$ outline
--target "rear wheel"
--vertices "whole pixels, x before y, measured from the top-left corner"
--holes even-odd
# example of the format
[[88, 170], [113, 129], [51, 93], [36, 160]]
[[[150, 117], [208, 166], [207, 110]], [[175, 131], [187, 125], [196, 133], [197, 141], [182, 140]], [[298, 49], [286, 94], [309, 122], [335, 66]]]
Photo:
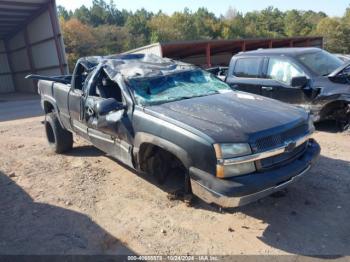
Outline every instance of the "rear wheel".
[[51, 113], [47, 114], [45, 118], [45, 129], [47, 138], [49, 145], [53, 152], [58, 153], [63, 153], [68, 151], [72, 149], [73, 143], [73, 137], [72, 133], [64, 129], [61, 125], [55, 113]]

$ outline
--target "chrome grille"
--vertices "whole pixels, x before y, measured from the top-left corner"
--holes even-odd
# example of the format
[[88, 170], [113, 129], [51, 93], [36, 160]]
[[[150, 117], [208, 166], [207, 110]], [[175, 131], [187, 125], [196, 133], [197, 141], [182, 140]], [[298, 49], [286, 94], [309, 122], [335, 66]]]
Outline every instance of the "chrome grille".
[[279, 134], [269, 136], [265, 137], [259, 138], [255, 141], [255, 146], [253, 147], [255, 152], [262, 152], [276, 147], [283, 146], [285, 141], [295, 139], [302, 136], [307, 133], [308, 129], [308, 125], [300, 125], [298, 126], [293, 128], [285, 131]]
[[286, 164], [294, 160], [303, 154], [306, 149], [308, 142], [306, 142], [301, 145], [295, 148], [293, 151], [289, 152], [285, 152], [285, 153], [270, 157], [263, 159], [260, 160], [260, 163], [258, 163], [258, 168], [259, 170], [272, 168], [277, 166], [281, 166]]

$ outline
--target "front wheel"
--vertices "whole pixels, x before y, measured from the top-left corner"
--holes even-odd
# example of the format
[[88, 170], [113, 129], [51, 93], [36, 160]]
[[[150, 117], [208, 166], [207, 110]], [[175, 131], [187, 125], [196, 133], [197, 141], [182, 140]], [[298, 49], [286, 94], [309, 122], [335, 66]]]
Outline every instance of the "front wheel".
[[72, 133], [64, 129], [61, 125], [55, 113], [50, 113], [46, 115], [45, 120], [45, 130], [49, 145], [53, 152], [58, 153], [63, 153], [68, 151], [72, 149], [73, 143], [73, 137]]

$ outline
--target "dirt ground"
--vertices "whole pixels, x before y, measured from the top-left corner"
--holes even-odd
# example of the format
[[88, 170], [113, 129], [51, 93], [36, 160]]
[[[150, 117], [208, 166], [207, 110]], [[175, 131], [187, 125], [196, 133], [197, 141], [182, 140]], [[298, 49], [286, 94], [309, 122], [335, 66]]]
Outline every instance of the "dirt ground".
[[223, 211], [197, 200], [191, 208], [179, 200], [168, 200], [168, 187], [158, 187], [151, 178], [141, 176], [126, 168], [82, 140], [75, 138], [74, 149], [67, 155], [54, 155], [48, 148], [42, 124], [43, 116], [0, 123], [0, 254], [195, 254], [302, 254], [311, 256], [324, 255], [350, 255], [350, 135], [327, 131], [317, 132], [315, 137], [322, 147], [322, 152], [317, 164], [312, 169], [309, 175], [288, 188], [286, 192], [265, 198], [256, 203], [241, 208]]

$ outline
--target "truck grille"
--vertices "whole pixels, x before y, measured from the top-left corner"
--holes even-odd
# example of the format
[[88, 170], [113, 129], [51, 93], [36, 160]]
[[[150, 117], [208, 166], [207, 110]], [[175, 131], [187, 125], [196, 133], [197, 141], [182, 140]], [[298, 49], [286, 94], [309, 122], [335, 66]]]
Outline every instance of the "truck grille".
[[259, 138], [255, 141], [255, 145], [253, 145], [253, 151], [257, 153], [265, 151], [276, 147], [283, 146], [285, 141], [295, 139], [302, 136], [307, 133], [308, 129], [308, 125], [300, 125], [298, 126], [293, 128], [285, 131], [279, 134], [269, 136], [265, 137]]
[[287, 164], [292, 161], [293, 161], [302, 155], [305, 151], [307, 147], [308, 143], [309, 142], [306, 142], [301, 145], [295, 148], [293, 151], [289, 152], [285, 152], [285, 153], [270, 157], [263, 159], [260, 160], [257, 164], [258, 169], [260, 170], [273, 168], [277, 166], [281, 166]]

